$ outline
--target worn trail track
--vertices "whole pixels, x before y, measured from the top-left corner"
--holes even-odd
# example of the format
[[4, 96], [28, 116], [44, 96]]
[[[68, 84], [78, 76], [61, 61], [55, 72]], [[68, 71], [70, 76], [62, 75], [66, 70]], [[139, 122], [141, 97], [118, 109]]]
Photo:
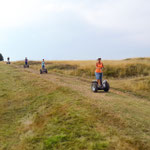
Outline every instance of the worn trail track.
[[78, 77], [69, 76], [57, 73], [52, 72], [47, 74], [44, 74], [40, 75], [39, 70], [35, 70], [30, 68], [26, 69], [25, 69], [20, 66], [13, 65], [13, 67], [18, 68], [20, 71], [24, 71], [35, 74], [42, 78], [43, 80], [47, 80], [59, 86], [61, 86], [69, 88], [72, 90], [77, 92], [83, 96], [87, 98], [87, 102], [91, 103], [91, 104], [97, 106], [95, 107], [99, 107], [102, 105], [107, 106], [105, 107], [113, 110], [111, 111], [117, 111], [116, 108], [117, 107], [121, 104], [122, 106], [121, 111], [128, 110], [129, 112], [134, 110], [135, 111], [139, 113], [141, 115], [145, 117], [145, 116], [150, 117], [150, 111], [148, 115], [147, 112], [148, 111], [143, 112], [143, 107], [148, 108], [146, 109], [150, 108], [150, 101], [145, 98], [141, 98], [131, 94], [122, 92], [114, 89], [109, 89], [111, 90], [107, 93], [102, 91], [100, 91], [97, 93], [93, 93], [91, 90], [91, 82], [88, 80]]
[[[105, 96], [109, 94], [104, 92], [103, 91], [99, 91], [98, 93], [93, 93], [91, 90], [91, 83], [88, 79], [84, 79], [80, 77], [77, 77], [66, 75], [53, 72], [51, 72], [47, 74], [40, 74], [38, 70], [30, 69], [32, 68], [25, 69], [20, 66], [14, 65], [13, 65], [14, 67], [19, 69], [20, 71], [24, 71], [32, 73], [38, 75], [45, 80], [49, 80], [51, 82], [55, 84], [69, 88], [75, 91], [80, 92], [80, 94], [89, 98], [103, 100], [101, 99], [106, 100], [106, 98]], [[122, 92], [111, 88], [109, 92], [110, 93], [116, 94], [122, 96], [132, 97], [134, 99], [141, 100], [141, 99], [141, 98], [135, 96], [131, 94]], [[142, 98], [143, 101], [148, 99]]]

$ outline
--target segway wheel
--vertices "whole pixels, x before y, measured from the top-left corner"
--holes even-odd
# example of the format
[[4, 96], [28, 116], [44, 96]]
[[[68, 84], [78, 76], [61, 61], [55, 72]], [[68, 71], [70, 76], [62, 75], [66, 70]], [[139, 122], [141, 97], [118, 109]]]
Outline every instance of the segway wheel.
[[46, 72], [46, 75], [48, 73], [47, 68], [45, 72]]
[[42, 74], [43, 73], [41, 69], [40, 70], [40, 74]]
[[105, 85], [104, 91], [107, 92], [109, 91], [110, 87], [108, 82], [106, 82]]
[[92, 83], [91, 88], [92, 91], [96, 93], [98, 91], [98, 87], [97, 83]]

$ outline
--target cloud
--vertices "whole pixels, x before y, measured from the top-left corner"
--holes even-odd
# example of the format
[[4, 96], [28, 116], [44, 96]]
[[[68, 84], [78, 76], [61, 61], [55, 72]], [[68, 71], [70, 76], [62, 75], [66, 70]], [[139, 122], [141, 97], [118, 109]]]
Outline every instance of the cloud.
[[90, 23], [97, 26], [98, 27], [106, 29], [117, 30], [136, 31], [138, 30], [143, 31], [143, 29], [145, 29], [149, 30], [150, 22], [149, 18], [150, 14], [150, 8], [149, 10], [150, 2], [150, 1], [134, 0], [124, 0], [120, 1], [118, 0], [114, 0], [112, 1], [107, 1], [107, 2], [102, 4], [100, 3], [99, 2], [95, 8], [96, 9], [89, 10], [91, 9], [88, 9], [84, 12], [83, 13], [85, 17], [89, 22]]
[[9, 27], [23, 25], [24, 23], [28, 23], [33, 22], [36, 20], [40, 20], [43, 16], [49, 13], [53, 13], [53, 16], [55, 13], [72, 12], [81, 17], [90, 24], [98, 28], [102, 29], [106, 29], [120, 31], [129, 31], [142, 32], [146, 30], [150, 30], [149, 28], [150, 24], [149, 15], [150, 17], [150, 11], [149, 7], [150, 5], [150, 1], [146, 0], [142, 1], [143, 0], [109, 0], [103, 1], [93, 0], [95, 1], [89, 0], [78, 1], [66, 0], [48, 0], [50, 1], [44, 0], [7, 0], [3, 1], [0, 1], [0, 27]]
[[115, 34], [120, 33], [124, 36], [125, 40], [130, 40], [134, 42], [138, 42], [145, 43], [149, 44], [150, 40], [150, 8], [149, 10], [150, 5], [150, 1], [146, 0], [120, 0], [107, 0], [103, 1], [93, 0], [95, 1], [90, 0], [76, 1], [76, 2], [65, 0], [67, 1], [61, 1], [55, 0], [44, 7], [44, 9], [48, 12], [60, 12], [58, 13], [68, 12], [68, 14], [71, 12], [75, 13], [78, 16], [82, 17], [83, 21], [85, 21], [90, 25], [94, 27], [99, 31], [109, 32]]
[[[136, 49], [140, 47], [145, 47], [148, 49], [150, 46], [150, 8], [150, 1], [148, 0], [103, 0], [1, 0], [0, 3], [0, 39], [1, 45], [5, 47], [9, 46], [8, 50], [9, 49], [16, 49], [16, 45], [18, 45], [18, 40], [20, 44], [19, 50], [24, 48], [25, 49], [35, 49], [35, 51], [44, 47], [45, 51], [48, 51], [49, 48], [57, 52], [61, 49], [63, 53], [70, 50], [78, 51], [84, 51], [83, 53], [89, 53], [86, 52], [87, 48], [91, 57], [94, 50], [96, 55], [99, 49], [103, 49], [107, 51], [114, 49], [115, 50], [124, 49]], [[9, 42], [13, 40], [12, 39], [16, 40], [13, 42]], [[94, 49], [91, 53], [90, 49]], [[41, 54], [39, 50], [39, 55]]]
[[40, 18], [40, 13], [41, 1], [37, 0], [36, 1], [34, 0], [1, 0], [0, 3], [0, 28], [7, 28], [20, 27], [32, 22]]
[[102, 31], [114, 33], [114, 35], [118, 33], [120, 33], [124, 36], [125, 40], [129, 40], [134, 42], [143, 43], [149, 45], [150, 41], [150, 18], [149, 20], [150, 14], [150, 8], [149, 10], [150, 5], [150, 1], [146, 0], [145, 1], [139, 0], [124, 0], [120, 1], [118, 0], [114, 0], [112, 1], [107, 1], [103, 3], [97, 3], [94, 9], [86, 8], [85, 10], [81, 11], [81, 13], [88, 22], [90, 24], [98, 28]]

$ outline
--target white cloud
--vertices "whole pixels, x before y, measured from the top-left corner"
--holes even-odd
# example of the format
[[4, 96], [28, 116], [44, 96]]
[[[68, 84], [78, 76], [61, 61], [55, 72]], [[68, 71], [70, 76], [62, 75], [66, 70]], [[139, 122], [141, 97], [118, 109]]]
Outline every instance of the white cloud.
[[55, 13], [67, 11], [69, 13], [70, 11], [75, 13], [78, 15], [82, 16], [84, 20], [85, 20], [90, 24], [100, 28], [114, 30], [135, 30], [135, 31], [139, 30], [141, 31], [146, 29], [149, 30], [150, 23], [149, 19], [150, 15], [150, 1], [146, 0], [142, 1], [143, 0], [117, 0], [109, 1], [111, 0], [101, 1], [103, 2], [96, 0], [92, 1], [79, 1], [75, 2], [67, 0], [62, 1], [58, 0], [51, 0], [47, 1], [43, 0], [1, 0], [0, 3], [0, 27], [4, 26], [6, 27], [17, 26], [24, 23], [33, 21], [39, 18], [40, 20], [40, 14], [43, 14], [51, 12]]
[[142, 1], [143, 0], [112, 0], [114, 1], [108, 0], [104, 1], [100, 1], [94, 0], [96, 1], [76, 1], [78, 2], [74, 3], [71, 1], [54, 1], [43, 7], [47, 12], [59, 12], [61, 13], [65, 11], [72, 12], [73, 12], [77, 15], [83, 18], [83, 20], [97, 28], [101, 30], [106, 30], [116, 32], [136, 33], [138, 36], [147, 34], [148, 32], [150, 35], [150, 18], [149, 20], [150, 14], [150, 8], [149, 10], [150, 5], [150, 1], [146, 0]]
[[71, 12], [75, 13], [78, 16], [82, 17], [84, 21], [101, 31], [114, 32], [119, 32], [123, 33], [128, 34], [129, 39], [140, 41], [140, 40], [149, 42], [150, 38], [150, 18], [149, 20], [150, 14], [150, 1], [148, 0], [110, 0], [101, 1], [97, 0], [85, 0], [81, 1], [75, 0], [77, 1], [69, 0], [0, 0], [0, 28], [4, 28], [21, 27], [30, 24], [34, 23], [34, 21], [39, 20], [45, 15], [52, 14], [55, 16], [55, 13], [59, 13], [68, 12], [68, 14]]
[[143, 0], [120, 0], [122, 1], [116, 0], [112, 0], [114, 1], [107, 1], [102, 3], [98, 3], [95, 7], [96, 8], [91, 9], [88, 7], [84, 9], [81, 9], [80, 13], [86, 21], [90, 24], [94, 26], [102, 31], [108, 32], [112, 32], [115, 34], [120, 33], [124, 34], [123, 35], [124, 40], [135, 42], [139, 44], [140, 43], [144, 45], [149, 45], [150, 43], [150, 8], [150, 1], [146, 0], [142, 1]]
[[115, 30], [124, 31], [133, 31], [140, 32], [144, 30], [150, 30], [149, 25], [150, 27], [150, 18], [149, 20], [150, 14], [150, 8], [149, 10], [150, 5], [150, 1], [134, 0], [124, 0], [120, 1], [118, 0], [114, 0], [112, 1], [108, 1], [105, 3], [101, 4], [99, 3], [96, 8], [92, 10], [88, 9], [84, 12], [83, 10], [83, 14], [85, 18], [86, 18], [88, 22], [98, 27], [105, 29]]
[[8, 28], [24, 26], [24, 24], [32, 22], [34, 20], [38, 19], [40, 11], [40, 4], [38, 0], [34, 1], [36, 0], [1, 0], [0, 3], [0, 28]]

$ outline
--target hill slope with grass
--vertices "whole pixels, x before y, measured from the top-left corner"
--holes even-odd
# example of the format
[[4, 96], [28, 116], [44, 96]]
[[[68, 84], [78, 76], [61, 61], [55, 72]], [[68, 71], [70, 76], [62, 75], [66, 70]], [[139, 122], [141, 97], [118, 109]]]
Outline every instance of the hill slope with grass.
[[[23, 69], [22, 64], [24, 62], [17, 62], [12, 65], [7, 65], [3, 63], [0, 63], [0, 129], [0, 150], [51, 150], [49, 149], [58, 150], [138, 150], [150, 150], [150, 102], [148, 96], [137, 95], [131, 90], [132, 93], [127, 93], [117, 89], [122, 84], [115, 85], [116, 78], [109, 77], [109, 81], [113, 84], [113, 87], [109, 93], [92, 93], [90, 90], [90, 81], [93, 77], [88, 76], [87, 81], [84, 77], [84, 75], [79, 77], [71, 72], [85, 67], [86, 68], [90, 66], [86, 64], [96, 63], [93, 61], [89, 62], [47, 62], [49, 70], [49, 74], [45, 75], [39, 75], [40, 62], [30, 62], [30, 69]], [[135, 78], [143, 78], [145, 81], [145, 75], [139, 76], [129, 77], [128, 80], [135, 80]], [[124, 86], [125, 78], [120, 78], [121, 82]], [[58, 64], [60, 68], [51, 68]], [[67, 70], [68, 65], [71, 69]], [[71, 68], [72, 66], [76, 66], [76, 68]], [[116, 61], [111, 64], [115, 65]], [[125, 61], [132, 61], [130, 60], [122, 60]], [[150, 77], [147, 74], [146, 78]]]
[[[150, 58], [148, 57], [146, 58], [132, 58], [121, 60], [104, 60], [103, 62], [105, 67], [103, 71], [104, 73], [104, 79], [108, 79], [111, 85], [111, 87], [124, 92], [131, 92], [131, 93], [139, 96], [148, 98], [150, 101]], [[65, 75], [75, 76], [84, 78], [84, 80], [86, 80], [90, 81], [95, 78], [95, 73], [94, 75], [95, 69], [95, 65], [96, 61], [46, 61], [46, 66], [49, 72], [53, 73], [53, 72]], [[41, 67], [41, 62], [37, 61], [30, 61], [31, 68], [35, 70], [39, 70]], [[21, 62], [15, 62], [16, 65], [22, 66], [24, 62], [20, 61]]]

